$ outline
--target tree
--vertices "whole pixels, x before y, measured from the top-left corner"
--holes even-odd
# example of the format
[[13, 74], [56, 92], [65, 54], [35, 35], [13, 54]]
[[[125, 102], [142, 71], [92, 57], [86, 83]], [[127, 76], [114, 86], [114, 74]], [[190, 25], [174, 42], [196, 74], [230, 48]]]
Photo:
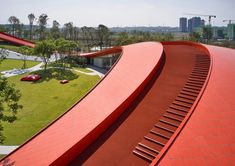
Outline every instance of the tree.
[[99, 45], [98, 44], [98, 39], [97, 35], [98, 35], [97, 31], [98, 30], [92, 27], [87, 27], [85, 26], [81, 28], [81, 40], [83, 40], [85, 44], [86, 48], [87, 46], [87, 51], [89, 52], [91, 47]]
[[[6, 78], [0, 76], [0, 143], [3, 143], [4, 139], [4, 137], [2, 133], [3, 129], [1, 122], [3, 121], [11, 123], [15, 121], [17, 119], [16, 115], [19, 109], [22, 109], [22, 105], [18, 104], [18, 102], [21, 96], [20, 91], [15, 89], [13, 84], [9, 84]], [[1, 62], [4, 58], [5, 54], [3, 50], [4, 49], [0, 49], [0, 65], [1, 63]]]
[[66, 56], [71, 56], [73, 52], [73, 51], [77, 50], [78, 45], [77, 43], [73, 41], [66, 40], [63, 38], [61, 38], [55, 41], [56, 50], [58, 51], [58, 52], [60, 56], [60, 58], [63, 64], [64, 69], [65, 67], [64, 61]]
[[74, 32], [73, 23], [71, 22], [67, 22], [69, 23], [65, 23], [64, 26], [64, 38], [67, 39], [73, 40], [74, 36]]
[[32, 33], [33, 23], [35, 19], [35, 17], [33, 13], [29, 14], [28, 16], [30, 28], [30, 40], [32, 40]]
[[2, 25], [0, 25], [0, 32], [5, 32], [6, 30], [6, 28]]
[[8, 20], [8, 23], [9, 21], [11, 25], [12, 23], [12, 35], [16, 35], [16, 25], [17, 27], [20, 23], [19, 19], [15, 16], [10, 16]]
[[59, 28], [60, 24], [55, 20], [53, 21], [53, 25], [51, 29], [51, 35], [53, 39], [58, 39], [60, 36], [60, 32]]
[[118, 36], [115, 41], [115, 45], [119, 46], [128, 45], [126, 44], [131, 44], [132, 43], [130, 38], [127, 32], [121, 32]]
[[195, 41], [199, 42], [197, 41], [199, 41], [201, 37], [199, 33], [197, 32], [193, 32], [189, 34], [190, 40]]
[[22, 68], [25, 69], [27, 67], [26, 64], [27, 55], [29, 55], [33, 53], [32, 48], [26, 47], [27, 46], [22, 46], [19, 48], [19, 52], [23, 55], [23, 59], [21, 60], [23, 60], [23, 64]]
[[45, 31], [46, 27], [48, 18], [49, 19], [47, 15], [48, 14], [42, 14], [39, 16], [38, 23], [39, 27], [40, 39], [41, 40], [45, 39]]
[[34, 53], [42, 58], [44, 63], [44, 70], [48, 69], [47, 68], [47, 65], [51, 56], [52, 55], [54, 50], [55, 50], [55, 46], [53, 42], [54, 41], [48, 40], [44, 40], [42, 41], [41, 41], [37, 43], [36, 44], [35, 48], [34, 49]]
[[110, 32], [108, 28], [109, 27], [105, 27], [107, 26], [101, 24], [101, 25], [98, 26], [97, 33], [98, 44], [97, 42], [98, 46], [99, 45], [101, 51], [104, 46], [109, 46], [110, 44]]
[[78, 43], [79, 35], [79, 28], [75, 26], [73, 29], [74, 35], [74, 41], [77, 41]]
[[207, 42], [212, 39], [212, 37], [213, 35], [211, 26], [207, 26], [203, 27], [203, 38], [206, 39], [206, 43]]

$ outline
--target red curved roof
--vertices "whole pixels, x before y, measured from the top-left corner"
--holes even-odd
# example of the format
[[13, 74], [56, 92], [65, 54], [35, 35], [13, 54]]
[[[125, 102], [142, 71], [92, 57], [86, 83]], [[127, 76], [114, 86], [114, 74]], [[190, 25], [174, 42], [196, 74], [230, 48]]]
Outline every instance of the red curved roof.
[[213, 63], [212, 69], [209, 81], [205, 91], [193, 114], [187, 124], [177, 138], [166, 154], [159, 163], [159, 165], [233, 165], [235, 161], [235, 111], [235, 89], [234, 85], [235, 81], [235, 50], [220, 47], [205, 45], [211, 55]]
[[[185, 117], [180, 124], [178, 118], [178, 125], [169, 120], [164, 122], [164, 118], [159, 120], [172, 126], [164, 129], [174, 133], [170, 136], [160, 135], [170, 140], [164, 143], [149, 139], [163, 147], [159, 152], [144, 145], [145, 151], [141, 150], [146, 154], [150, 154], [153, 158], [152, 152], [158, 153], [157, 157], [152, 161], [151, 165], [159, 164], [162, 165], [193, 165], [206, 164], [221, 165], [223, 164], [232, 165], [235, 157], [235, 136], [234, 132], [235, 116], [235, 103], [234, 105], [235, 91], [234, 85], [235, 79], [235, 50], [189, 42], [165, 42], [161, 44], [153, 42], [147, 42], [122, 47], [118, 47], [97, 53], [84, 55], [88, 57], [105, 55], [105, 54], [121, 52], [121, 57], [115, 66], [103, 80], [86, 96], [66, 113], [44, 130], [2, 160], [0, 164], [32, 165], [67, 164], [85, 149], [103, 133], [138, 96], [152, 79], [160, 68], [160, 64], [166, 67], [163, 63], [169, 63], [171, 56], [180, 56], [180, 48], [184, 54], [185, 62], [191, 64], [184, 66], [192, 71], [183, 89], [180, 93], [181, 99], [177, 98], [173, 107], [171, 104], [172, 109], [183, 111]], [[174, 68], [175, 74], [181, 77], [180, 69]], [[187, 107], [189, 111], [182, 110], [180, 106]], [[146, 130], [147, 136], [142, 137], [150, 139], [149, 134]], [[194, 68], [192, 70], [192, 61], [195, 60]], [[166, 60], [164, 60], [163, 48], [166, 55]], [[191, 56], [191, 60], [187, 59], [186, 55]], [[152, 134], [157, 131], [151, 130]], [[180, 63], [175, 61], [179, 65], [184, 65]], [[164, 79], [169, 80], [166, 75]], [[189, 94], [186, 99], [185, 94]], [[139, 104], [141, 108], [141, 98]], [[177, 114], [182, 116], [182, 112]], [[158, 127], [158, 123], [153, 125]], [[147, 100], [150, 95], [147, 94]], [[191, 103], [192, 105], [184, 103]]]
[[[147, 43], [135, 44], [122, 47], [122, 55], [118, 62], [109, 74], [84, 98], [59, 119], [35, 137], [6, 157], [0, 164], [9, 163], [14, 163], [18, 165], [35, 165], [63, 164], [67, 163], [99, 136], [125, 109], [141, 91], [152, 76], [152, 72], [158, 68], [164, 47], [159, 43], [153, 42], [145, 42]], [[115, 48], [113, 52], [117, 52]], [[109, 49], [107, 53], [111, 53]]]
[[21, 45], [27, 46], [29, 47], [33, 47], [31, 48], [35, 47], [35, 44], [34, 43], [27, 40], [23, 39], [10, 35], [3, 32], [0, 32], [0, 39], [10, 42]]

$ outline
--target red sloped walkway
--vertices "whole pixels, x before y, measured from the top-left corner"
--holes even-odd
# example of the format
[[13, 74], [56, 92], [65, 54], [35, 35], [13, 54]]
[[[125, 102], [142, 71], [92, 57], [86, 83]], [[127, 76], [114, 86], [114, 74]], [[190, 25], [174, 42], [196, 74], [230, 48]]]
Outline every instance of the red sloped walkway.
[[27, 46], [29, 47], [33, 47], [31, 48], [35, 47], [35, 44], [31, 42], [24, 39], [18, 38], [14, 36], [7, 34], [3, 32], [0, 32], [0, 39], [10, 42], [21, 45]]
[[[204, 54], [201, 51], [194, 47], [181, 44], [183, 45], [163, 45], [165, 54], [164, 57], [164, 64], [161, 71], [156, 71], [152, 81], [151, 80], [149, 86], [142, 91], [140, 96], [134, 101], [133, 101], [124, 114], [121, 115], [119, 119], [112, 124], [111, 127], [90, 146], [72, 162], [71, 165], [100, 165], [104, 166], [117, 165], [147, 165], [149, 162], [133, 154], [132, 152], [141, 140], [145, 141], [143, 145], [152, 145], [143, 138], [153, 126], [157, 122], [161, 119], [166, 110], [179, 93], [186, 82], [190, 74], [195, 63], [196, 55]], [[155, 145], [154, 149], [160, 150]]]
[[234, 165], [235, 161], [235, 101], [234, 103], [235, 95], [235, 89], [234, 85], [235, 81], [235, 50], [212, 46], [206, 46], [210, 52], [213, 62], [212, 72], [206, 89], [192, 116], [182, 131], [168, 151], [162, 159], [159, 164], [168, 166], [171, 165]]
[[116, 65], [108, 75], [84, 98], [60, 118], [42, 132], [2, 160], [1, 165], [7, 164], [26, 165], [61, 165], [66, 164], [76, 156], [93, 141], [117, 118], [141, 91], [152, 76], [153, 73], [158, 69], [160, 60], [164, 49], [160, 43], [152, 42], [146, 42], [122, 47], [122, 56]]

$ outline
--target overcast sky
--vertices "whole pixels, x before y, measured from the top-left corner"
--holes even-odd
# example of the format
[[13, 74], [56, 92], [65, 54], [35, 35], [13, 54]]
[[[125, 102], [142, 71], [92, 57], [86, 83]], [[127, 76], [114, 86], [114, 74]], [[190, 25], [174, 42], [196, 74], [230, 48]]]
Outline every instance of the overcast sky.
[[[5, 24], [10, 16], [17, 16], [23, 24], [28, 24], [28, 19], [27, 17], [29, 13], [34, 13], [36, 17], [45, 12], [49, 17], [48, 26], [51, 26], [53, 20], [57, 20], [62, 25], [68, 22], [73, 22], [75, 26], [96, 26], [99, 24], [103, 24], [110, 27], [119, 26], [178, 26], [180, 17], [184, 16], [189, 18], [190, 16], [184, 15], [184, 13], [207, 14], [212, 14], [217, 16], [217, 18], [212, 20], [212, 24], [217, 25], [227, 25], [221, 21], [227, 19], [235, 19], [235, 13], [234, 9], [235, 5], [235, 0], [0, 0], [1, 9], [0, 10], [0, 24]], [[205, 18], [206, 22], [209, 19]]]

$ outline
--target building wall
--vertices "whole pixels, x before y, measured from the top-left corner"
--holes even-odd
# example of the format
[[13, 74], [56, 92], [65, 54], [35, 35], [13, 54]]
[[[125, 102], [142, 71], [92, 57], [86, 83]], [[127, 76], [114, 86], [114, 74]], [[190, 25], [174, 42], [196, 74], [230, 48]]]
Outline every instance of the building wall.
[[192, 32], [196, 29], [200, 27], [202, 27], [203, 23], [203, 22], [200, 17], [194, 17], [188, 20], [188, 32]]
[[116, 55], [115, 54], [111, 55], [98, 57], [93, 58], [92, 62], [94, 66], [107, 69], [112, 67], [112, 66], [116, 61], [118, 59], [119, 55]]
[[93, 59], [93, 65], [101, 68], [103, 67], [103, 61], [101, 57], [97, 57]]
[[234, 40], [235, 42], [235, 24], [228, 24], [228, 34], [227, 35], [229, 40]]
[[180, 19], [179, 25], [180, 23], [179, 27], [180, 25], [180, 31], [183, 32], [187, 32], [187, 18], [183, 17], [181, 18]]
[[192, 19], [189, 19], [188, 22], [188, 31], [190, 34], [193, 30], [192, 25]]

